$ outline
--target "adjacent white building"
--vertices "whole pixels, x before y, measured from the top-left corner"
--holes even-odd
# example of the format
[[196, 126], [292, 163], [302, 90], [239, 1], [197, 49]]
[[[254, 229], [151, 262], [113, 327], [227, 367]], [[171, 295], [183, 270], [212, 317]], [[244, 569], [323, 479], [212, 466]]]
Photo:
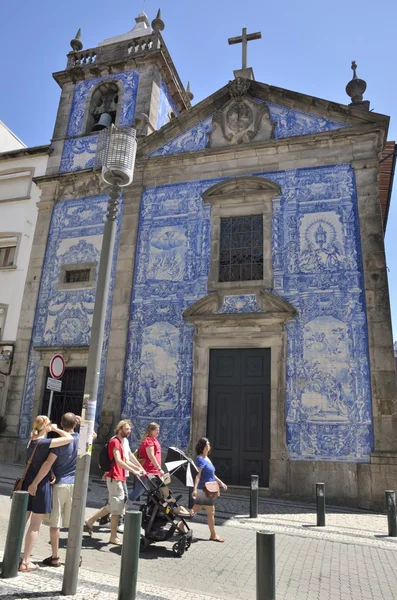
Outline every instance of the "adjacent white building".
[[23, 294], [37, 217], [37, 206], [40, 196], [40, 191], [33, 181], [33, 177], [43, 175], [46, 170], [49, 151], [49, 145], [30, 148], [26, 147], [4, 124], [0, 122], [0, 414], [2, 414], [2, 404], [1, 400], [7, 386], [7, 375], [10, 369], [10, 361], [16, 340]]

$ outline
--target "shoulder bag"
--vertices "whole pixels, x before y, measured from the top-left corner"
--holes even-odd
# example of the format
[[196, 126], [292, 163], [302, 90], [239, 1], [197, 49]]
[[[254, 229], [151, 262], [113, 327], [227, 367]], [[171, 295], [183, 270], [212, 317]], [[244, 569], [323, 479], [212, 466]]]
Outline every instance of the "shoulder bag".
[[15, 491], [20, 491], [23, 485], [24, 480], [26, 476], [31, 464], [35, 453], [40, 443], [40, 441], [39, 440], [34, 449], [28, 462], [22, 475], [22, 477], [16, 479], [10, 497], [11, 499]]
[[145, 459], [140, 457], [139, 450], [139, 448], [133, 453], [135, 457], [141, 465], [142, 467], [145, 462]]
[[217, 481], [212, 481], [204, 484], [203, 489], [206, 497], [210, 499], [214, 499], [217, 498], [220, 494], [220, 489], [219, 485]]

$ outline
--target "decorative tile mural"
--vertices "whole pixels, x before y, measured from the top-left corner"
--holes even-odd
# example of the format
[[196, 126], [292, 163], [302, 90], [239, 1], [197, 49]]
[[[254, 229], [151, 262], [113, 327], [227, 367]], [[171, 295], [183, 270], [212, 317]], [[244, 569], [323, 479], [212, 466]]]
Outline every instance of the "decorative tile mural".
[[76, 136], [84, 133], [82, 129], [84, 117], [86, 109], [87, 99], [89, 92], [103, 82], [109, 80], [116, 80], [122, 83], [124, 90], [123, 98], [120, 116], [120, 126], [127, 126], [132, 125], [134, 119], [136, 99], [139, 77], [138, 73], [134, 71], [127, 71], [120, 73], [103, 76], [82, 81], [76, 84], [74, 94], [67, 132], [66, 136]]
[[[261, 100], [256, 100], [256, 102], [265, 103], [269, 109], [271, 120], [276, 124], [275, 131], [275, 138], [281, 138], [318, 133], [346, 127], [347, 125], [308, 113]], [[198, 123], [192, 128], [179, 135], [151, 153], [150, 156], [155, 156], [206, 149], [208, 142], [208, 135], [212, 128], [212, 115], [210, 115]]]
[[94, 135], [78, 138], [72, 138], [65, 140], [63, 149], [61, 162], [59, 171], [62, 173], [84, 169], [88, 169], [94, 167], [98, 135]]
[[[368, 347], [354, 176], [349, 165], [257, 174], [279, 183], [283, 195], [273, 202], [273, 244], [274, 292], [297, 309], [298, 317], [287, 324], [288, 338], [286, 413], [288, 451], [291, 459], [361, 462], [368, 461], [372, 446], [371, 404]], [[161, 440], [164, 445], [186, 446], [189, 441], [192, 381], [193, 326], [183, 320], [182, 313], [189, 306], [206, 295], [210, 255], [210, 207], [202, 203], [201, 193], [221, 180], [212, 180], [151, 188], [145, 191], [141, 207], [134, 290], [132, 300], [122, 408], [122, 416], [132, 418], [138, 435], [150, 419], [161, 423]], [[256, 312], [258, 308], [254, 294], [227, 296], [219, 312]]]
[[242, 295], [224, 296], [223, 303], [221, 307], [218, 311], [219, 314], [226, 313], [249, 313], [260, 312], [260, 308], [257, 303], [256, 294], [245, 294], [247, 295]]
[[163, 79], [161, 79], [160, 92], [159, 109], [157, 123], [157, 129], [159, 129], [164, 125], [170, 121], [169, 116], [171, 109], [175, 116], [179, 116], [179, 111]]
[[[107, 196], [97, 196], [59, 202], [54, 206], [51, 223], [33, 330], [23, 401], [21, 410], [19, 435], [23, 440], [28, 437], [31, 423], [33, 403], [39, 364], [39, 354], [34, 350], [35, 346], [89, 346], [96, 283], [92, 288], [60, 290], [59, 285], [61, 265], [88, 262], [97, 262], [98, 270], [104, 223], [107, 205]], [[110, 320], [110, 308], [113, 291], [115, 266], [117, 258], [117, 249], [114, 254], [112, 275], [103, 349], [101, 375], [98, 392], [97, 415], [101, 410]], [[120, 209], [118, 227], [118, 231], [121, 218]]]

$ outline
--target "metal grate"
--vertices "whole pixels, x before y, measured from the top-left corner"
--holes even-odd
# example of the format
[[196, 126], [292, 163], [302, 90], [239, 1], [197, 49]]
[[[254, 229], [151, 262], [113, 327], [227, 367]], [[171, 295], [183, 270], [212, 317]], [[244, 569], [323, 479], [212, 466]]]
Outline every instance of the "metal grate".
[[82, 269], [80, 270], [69, 270], [71, 271], [66, 270], [65, 275], [65, 283], [73, 283], [86, 282], [90, 281], [90, 277], [91, 269]]
[[219, 280], [221, 282], [238, 281], [263, 280], [263, 215], [250, 215], [252, 216], [221, 218], [220, 245]]

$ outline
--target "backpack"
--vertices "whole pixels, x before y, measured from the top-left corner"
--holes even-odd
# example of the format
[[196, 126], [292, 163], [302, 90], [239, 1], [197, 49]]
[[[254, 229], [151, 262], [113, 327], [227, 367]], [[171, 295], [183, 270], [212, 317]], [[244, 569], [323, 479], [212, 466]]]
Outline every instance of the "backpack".
[[98, 457], [98, 463], [101, 470], [105, 472], [108, 472], [111, 468], [113, 460], [112, 461], [109, 457], [108, 448], [109, 442], [107, 442], [103, 448], [101, 450]]

